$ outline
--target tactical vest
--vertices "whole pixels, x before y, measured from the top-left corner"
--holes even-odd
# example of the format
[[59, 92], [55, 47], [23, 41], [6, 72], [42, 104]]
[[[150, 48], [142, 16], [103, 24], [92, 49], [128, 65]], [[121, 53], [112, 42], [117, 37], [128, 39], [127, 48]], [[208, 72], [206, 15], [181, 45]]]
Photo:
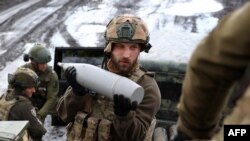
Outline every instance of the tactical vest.
[[[98, 94], [94, 96], [93, 97], [93, 102], [92, 100], [94, 106], [91, 113], [79, 111], [75, 117], [75, 118], [74, 122], [69, 123], [67, 127], [67, 141], [110, 141], [114, 138], [112, 136], [114, 132], [113, 133], [112, 123], [114, 116], [113, 104], [114, 106], [113, 100]], [[143, 75], [148, 74], [140, 69], [133, 74], [128, 78], [136, 82], [137, 82], [141, 79]], [[144, 141], [151, 141], [154, 128], [156, 123], [156, 119], [153, 119], [147, 133], [145, 138]]]
[[[7, 121], [9, 118], [10, 111], [12, 107], [16, 104], [17, 100], [13, 97], [13, 89], [8, 89], [6, 93], [3, 94], [0, 98], [0, 121]], [[25, 130], [20, 139], [20, 141], [29, 141], [29, 137], [30, 138], [27, 130]]]
[[4, 121], [8, 120], [9, 115], [11, 108], [15, 105], [16, 101], [15, 99], [7, 97], [9, 96], [7, 95], [11, 95], [13, 92], [13, 90], [9, 89], [8, 88], [7, 92], [0, 97], [0, 121]]

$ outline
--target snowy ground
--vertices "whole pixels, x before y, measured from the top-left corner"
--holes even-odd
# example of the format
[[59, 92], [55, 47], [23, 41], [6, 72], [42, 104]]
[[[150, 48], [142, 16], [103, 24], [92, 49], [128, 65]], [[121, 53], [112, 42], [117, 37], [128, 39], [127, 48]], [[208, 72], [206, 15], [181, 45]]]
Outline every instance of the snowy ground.
[[[208, 0], [202, 3], [198, 0], [194, 0], [186, 2], [178, 0], [174, 1], [162, 0], [143, 0], [136, 3], [135, 6], [131, 6], [133, 1], [131, 0], [122, 4], [117, 0], [112, 1], [108, 0], [87, 2], [76, 1], [73, 3], [68, 0], [34, 1], [30, 0], [0, 13], [1, 25], [6, 28], [0, 28], [0, 71], [0, 82], [5, 85], [0, 86], [0, 92], [6, 90], [7, 74], [14, 71], [16, 67], [24, 63], [22, 60], [22, 54], [27, 51], [33, 42], [40, 42], [47, 45], [53, 51], [54, 47], [59, 46], [93, 46], [104, 46], [103, 33], [106, 25], [113, 16], [123, 13], [132, 13], [143, 18], [148, 25], [151, 35], [151, 43], [153, 46], [149, 54], [142, 53], [141, 58], [150, 59], [169, 60], [179, 62], [187, 62], [192, 52], [198, 43], [217, 23], [218, 19], [213, 16], [209, 13], [221, 10], [223, 8], [221, 4], [212, 0]], [[196, 16], [195, 25], [191, 21], [190, 15]], [[207, 8], [202, 8], [196, 5], [206, 5]], [[196, 29], [195, 33], [192, 32], [194, 25]], [[34, 6], [40, 5], [39, 9], [32, 6]], [[199, 9], [194, 9], [194, 7], [199, 7]]]
[[[45, 44], [51, 49], [52, 55], [54, 54], [54, 48], [58, 46], [68, 47], [71, 46], [103, 46], [104, 42], [103, 35], [106, 25], [113, 16], [124, 13], [132, 13], [141, 17], [148, 25], [150, 32], [150, 42], [153, 46], [148, 54], [144, 53], [140, 54], [142, 59], [148, 59], [165, 60], [177, 62], [187, 62], [196, 46], [199, 42], [218, 22], [218, 18], [212, 16], [212, 13], [219, 11], [223, 9], [223, 5], [213, 0], [129, 0], [125, 1], [113, 0], [76, 0], [72, 1], [68, 0], [27, 0], [27, 1], [1, 12], [0, 15], [0, 56], [0, 95], [6, 90], [7, 84], [7, 74], [14, 72], [16, 68], [24, 63], [22, 56], [24, 52], [27, 52], [34, 42], [39, 42]], [[44, 141], [54, 141], [58, 140], [62, 141], [66, 139], [64, 127], [54, 127], [50, 126], [50, 117], [46, 117], [45, 125], [48, 131], [44, 138]], [[52, 66], [53, 61], [49, 62]]]

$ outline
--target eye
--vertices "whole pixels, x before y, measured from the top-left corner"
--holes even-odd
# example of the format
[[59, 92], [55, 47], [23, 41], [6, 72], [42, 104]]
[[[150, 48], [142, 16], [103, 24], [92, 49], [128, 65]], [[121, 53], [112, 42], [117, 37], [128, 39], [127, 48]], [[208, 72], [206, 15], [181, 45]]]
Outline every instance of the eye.
[[114, 47], [116, 48], [120, 48], [120, 49], [124, 47], [122, 44], [115, 44]]
[[135, 45], [130, 46], [130, 49], [135, 50], [135, 49], [139, 49], [140, 48], [137, 44]]

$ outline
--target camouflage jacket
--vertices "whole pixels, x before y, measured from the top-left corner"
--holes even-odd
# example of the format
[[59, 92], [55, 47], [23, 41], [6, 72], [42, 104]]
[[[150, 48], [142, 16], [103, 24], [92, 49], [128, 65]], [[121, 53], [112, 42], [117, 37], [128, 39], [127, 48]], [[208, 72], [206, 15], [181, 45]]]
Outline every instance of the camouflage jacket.
[[30, 136], [35, 140], [41, 140], [43, 135], [46, 133], [46, 129], [44, 127], [42, 123], [38, 118], [36, 112], [37, 114], [35, 107], [34, 107], [29, 99], [23, 96], [19, 96], [18, 94], [13, 94], [11, 95], [16, 101], [16, 102], [14, 106], [10, 109], [8, 120], [27, 120], [29, 121], [29, 125], [28, 130]]
[[[213, 31], [203, 40], [200, 43], [194, 52], [189, 63], [183, 85], [183, 90], [181, 100], [178, 106], [180, 117], [178, 124], [178, 129], [187, 135], [192, 138], [202, 138], [204, 139], [209, 138], [213, 135], [221, 115], [222, 111], [226, 105], [229, 96], [228, 92], [233, 83], [241, 79], [250, 61], [250, 25], [249, 27], [250, 19], [250, 3], [246, 3], [243, 7], [222, 19]], [[244, 113], [245, 117], [250, 117], [248, 108], [248, 112]], [[249, 103], [244, 107], [249, 107]]]
[[46, 72], [39, 72], [30, 64], [32, 63], [28, 63], [22, 66], [23, 67], [29, 68], [36, 72], [39, 78], [39, 81], [40, 83], [37, 89], [35, 94], [33, 94], [32, 99], [31, 98], [33, 104], [39, 109], [38, 113], [41, 118], [45, 118], [47, 114], [56, 112], [55, 111], [55, 109], [57, 100], [57, 96], [59, 89], [59, 82], [57, 74], [52, 69], [49, 65], [45, 71]]
[[[88, 113], [92, 113], [92, 117], [93, 116], [100, 118], [105, 118], [111, 120], [113, 123], [113, 133], [112, 131], [113, 140], [127, 141], [131, 140], [138, 140], [142, 141], [145, 137], [148, 129], [152, 121], [160, 107], [161, 99], [160, 91], [158, 86], [155, 80], [150, 76], [145, 73], [138, 79], [137, 83], [143, 87], [145, 92], [144, 97], [141, 103], [137, 107], [136, 111], [132, 111], [125, 117], [119, 117], [114, 114], [113, 109], [113, 101], [103, 96], [98, 95], [94, 96], [91, 96], [87, 94], [83, 96], [79, 96], [75, 95], [70, 86], [64, 96], [60, 98], [59, 102], [57, 106], [57, 110], [59, 115], [64, 121], [68, 122], [73, 121], [78, 111], [82, 111]], [[131, 77], [132, 80], [135, 80], [135, 77]], [[101, 102], [105, 100], [107, 102]]]

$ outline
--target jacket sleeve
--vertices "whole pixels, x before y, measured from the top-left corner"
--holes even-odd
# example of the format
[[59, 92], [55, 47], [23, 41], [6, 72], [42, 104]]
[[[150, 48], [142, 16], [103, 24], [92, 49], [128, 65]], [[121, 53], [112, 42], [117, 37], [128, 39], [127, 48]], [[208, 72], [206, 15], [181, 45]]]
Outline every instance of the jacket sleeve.
[[46, 101], [42, 108], [38, 111], [38, 114], [43, 118], [45, 118], [46, 115], [50, 113], [49, 112], [55, 111], [56, 104], [57, 100], [57, 96], [59, 89], [59, 82], [57, 74], [53, 71], [52, 74], [51, 78], [47, 85], [47, 90]]
[[184, 81], [181, 100], [178, 106], [180, 117], [178, 123], [178, 129], [191, 138], [211, 138], [214, 132], [214, 130], [220, 118], [220, 114], [225, 106], [228, 98], [228, 92], [233, 83], [241, 77], [250, 61], [250, 30], [249, 26], [250, 20], [250, 3], [245, 5], [245, 6], [224, 18], [217, 26], [198, 46], [193, 54], [189, 63]]
[[142, 141], [145, 137], [147, 130], [148, 129], [150, 125], [152, 120], [155, 116], [160, 107], [161, 99], [160, 91], [158, 86], [155, 80], [148, 76], [144, 76], [144, 79], [138, 83], [144, 88], [144, 97], [142, 101], [138, 106], [136, 110], [137, 111], [132, 111], [125, 117], [121, 117], [115, 116], [114, 122], [113, 127], [114, 125], [114, 130], [118, 136], [119, 140], [130, 141], [135, 140]]
[[66, 122], [70, 122], [74, 120], [74, 118], [78, 111], [91, 112], [93, 108], [88, 105], [92, 105], [92, 96], [88, 95], [80, 96], [74, 94], [71, 86], [69, 86], [66, 91], [64, 95], [60, 98], [58, 103], [57, 106], [57, 112], [61, 119]]
[[30, 135], [32, 138], [33, 139], [41, 139], [46, 132], [46, 130], [43, 125], [41, 121], [39, 120], [37, 116], [35, 107], [34, 107], [30, 104], [25, 104], [24, 106], [23, 104], [23, 109], [25, 110], [21, 111], [24, 113], [20, 114], [23, 116], [22, 119], [28, 120], [30, 124], [28, 128], [28, 131]]

